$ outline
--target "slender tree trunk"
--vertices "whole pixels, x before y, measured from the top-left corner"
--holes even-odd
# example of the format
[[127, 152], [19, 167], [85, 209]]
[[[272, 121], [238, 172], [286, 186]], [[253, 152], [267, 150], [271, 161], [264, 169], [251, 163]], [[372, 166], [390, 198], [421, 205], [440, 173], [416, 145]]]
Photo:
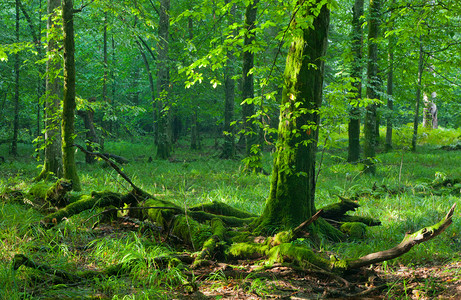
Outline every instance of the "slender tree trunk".
[[363, 32], [362, 28], [363, 22], [361, 18], [364, 13], [364, 0], [355, 0], [353, 8], [352, 31], [352, 56], [353, 54], [351, 76], [357, 80], [353, 84], [355, 95], [352, 100], [356, 103], [350, 108], [349, 115], [348, 135], [349, 139], [348, 150], [348, 162], [357, 162], [360, 157], [360, 108], [357, 106], [362, 96], [362, 59], [363, 37]]
[[422, 80], [423, 73], [424, 69], [424, 57], [423, 46], [421, 36], [420, 38], [420, 42], [418, 70], [418, 83], [416, 93], [416, 103], [415, 105], [414, 124], [412, 139], [412, 142], [411, 151], [415, 152], [416, 151], [417, 141], [418, 125], [419, 121], [419, 114], [421, 98]]
[[[253, 102], [249, 103], [242, 103], [242, 109], [246, 149], [246, 158], [245, 169], [251, 171], [255, 171], [257, 172], [261, 170], [261, 151], [259, 141], [259, 128], [253, 124], [256, 119], [252, 118], [255, 113], [255, 106]], [[249, 50], [245, 50], [243, 53], [243, 64], [242, 68], [243, 72], [242, 83], [242, 97], [243, 101], [254, 98], [254, 78], [252, 70], [254, 66], [254, 54]], [[244, 47], [249, 47], [255, 40], [255, 26], [257, 7], [259, 0], [254, 0], [249, 2], [248, 6], [246, 8], [244, 26], [245, 30]]]
[[39, 180], [46, 177], [50, 174], [53, 174], [59, 178], [63, 175], [62, 159], [60, 118], [61, 86], [60, 78], [56, 75], [61, 66], [60, 59], [58, 53], [58, 47], [57, 42], [54, 38], [52, 31], [56, 29], [57, 24], [53, 21], [56, 17], [56, 11], [61, 5], [61, 0], [48, 0], [47, 5], [47, 12], [48, 16], [47, 25], [47, 53], [48, 59], [46, 63], [46, 73], [45, 86], [46, 90], [45, 97], [45, 110], [44, 114], [45, 126], [45, 153], [43, 169], [36, 179]]
[[395, 38], [392, 36], [389, 37], [388, 61], [389, 65], [388, 64], [387, 85], [387, 96], [388, 94], [387, 107], [388, 111], [386, 115], [386, 124], [387, 122], [386, 130], [386, 134], [385, 151], [387, 152], [391, 151], [393, 147], [392, 144], [393, 122], [393, 86], [394, 56], [394, 52]]
[[64, 87], [63, 91], [64, 97], [63, 101], [62, 124], [62, 145], [64, 178], [71, 180], [73, 184], [73, 189], [77, 191], [81, 191], [80, 181], [77, 173], [75, 160], [73, 143], [74, 145], [74, 123], [76, 103], [75, 100], [76, 95], [75, 86], [75, 63], [74, 54], [75, 50], [74, 37], [73, 10], [73, 0], [63, 0], [62, 5], [63, 30], [64, 46]]
[[[368, 46], [367, 87], [367, 98], [372, 99], [378, 99], [379, 97], [378, 90], [380, 85], [378, 75], [378, 46], [377, 39], [379, 35], [380, 16], [381, 6], [380, 0], [370, 0], [370, 16], [369, 23]], [[376, 133], [377, 115], [377, 105], [373, 103], [368, 105], [366, 108], [366, 112], [364, 128], [365, 138], [364, 148], [365, 166], [364, 173], [375, 174], [376, 172], [376, 166], [374, 162], [374, 158], [376, 155], [376, 147], [377, 137]]]
[[171, 156], [172, 144], [172, 134], [171, 113], [168, 99], [169, 87], [169, 64], [168, 60], [169, 38], [169, 20], [170, 0], [160, 0], [160, 7], [159, 29], [158, 33], [159, 37], [158, 48], [158, 80], [157, 80], [159, 95], [158, 105], [159, 105], [158, 133], [157, 152], [157, 158], [162, 159], [167, 159]]
[[[235, 75], [234, 70], [235, 58], [233, 50], [227, 50], [227, 64], [224, 71], [224, 84], [225, 92], [224, 115], [224, 140], [221, 158], [225, 159], [229, 159], [234, 157], [235, 153], [235, 139], [233, 127], [231, 124], [234, 118], [235, 89], [235, 82], [232, 77]], [[232, 5], [229, 13], [228, 24], [229, 26], [234, 23], [236, 6]], [[226, 0], [226, 5], [230, 1]]]
[[[18, 140], [19, 124], [19, 80], [20, 76], [19, 72], [20, 66], [20, 58], [19, 53], [16, 53], [15, 56], [14, 70], [15, 78], [15, 83], [14, 92], [15, 90], [14, 99], [14, 114], [13, 129], [13, 133], [11, 149], [11, 154], [16, 157], [18, 155], [17, 144]], [[16, 6], [15, 4], [16, 12], [15, 35], [16, 35], [15, 39], [18, 44], [20, 42], [19, 37], [19, 7], [20, 5], [19, 0], [16, 0]]]
[[[108, 104], [109, 105], [110, 105], [110, 101], [107, 96], [108, 67], [107, 36], [107, 12], [104, 12], [103, 27], [103, 69], [104, 73], [103, 74], [103, 79], [102, 94], [103, 102]], [[105, 122], [105, 124], [106, 130], [110, 133], [112, 133], [112, 126], [110, 118]]]
[[315, 212], [315, 166], [319, 125], [319, 116], [318, 111], [321, 107], [324, 72], [324, 57], [327, 49], [329, 22], [329, 10], [323, 1], [318, 0], [311, 3], [302, 5], [298, 15], [303, 14], [305, 18], [314, 11], [318, 13], [313, 20], [313, 26], [304, 26], [301, 32], [295, 19], [292, 25], [297, 33], [294, 37], [288, 54], [284, 76], [284, 85], [278, 133], [277, 151], [272, 174], [270, 194], [264, 211], [259, 221], [258, 231], [268, 231], [276, 229], [293, 228], [311, 217]]

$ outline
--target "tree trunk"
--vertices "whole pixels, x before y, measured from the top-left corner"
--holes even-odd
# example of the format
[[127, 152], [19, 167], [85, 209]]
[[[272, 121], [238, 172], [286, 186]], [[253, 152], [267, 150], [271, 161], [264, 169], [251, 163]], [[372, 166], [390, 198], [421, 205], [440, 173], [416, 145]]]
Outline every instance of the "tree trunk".
[[172, 144], [172, 137], [171, 114], [168, 98], [169, 88], [169, 64], [168, 60], [169, 36], [169, 20], [170, 0], [160, 0], [160, 7], [159, 29], [158, 33], [159, 37], [158, 48], [158, 81], [157, 79], [158, 86], [159, 98], [158, 102], [159, 108], [159, 114], [157, 130], [158, 130], [157, 153], [157, 158], [162, 159], [167, 159], [171, 156]]
[[362, 92], [362, 80], [361, 76], [362, 72], [362, 59], [363, 37], [363, 33], [362, 26], [363, 22], [361, 18], [364, 13], [364, 0], [355, 0], [353, 8], [352, 31], [352, 56], [353, 54], [351, 76], [356, 80], [353, 84], [355, 96], [353, 97], [354, 105], [350, 108], [349, 115], [348, 135], [349, 139], [348, 150], [348, 162], [357, 162], [360, 157], [360, 109], [358, 106], [358, 102], [360, 101]]
[[75, 88], [75, 65], [74, 54], [75, 50], [74, 37], [73, 14], [73, 0], [63, 0], [62, 9], [63, 27], [64, 49], [64, 95], [62, 117], [62, 145], [64, 178], [72, 181], [74, 191], [81, 191], [80, 181], [76, 170], [74, 145], [74, 123], [76, 103], [75, 100], [76, 93]]
[[[230, 123], [233, 121], [234, 115], [235, 89], [235, 82], [232, 77], [236, 74], [232, 71], [234, 70], [235, 58], [233, 50], [227, 50], [227, 63], [224, 72], [225, 81], [224, 85], [225, 91], [224, 116], [224, 140], [222, 152], [220, 157], [224, 159], [229, 159], [234, 157], [235, 153], [235, 139], [233, 127]], [[233, 5], [232, 6], [229, 13], [228, 22], [229, 26], [233, 24], [236, 7], [237, 6]], [[230, 0], [226, 0], [226, 4], [228, 4]]]
[[389, 38], [388, 61], [389, 62], [387, 78], [387, 96], [388, 94], [387, 106], [388, 112], [387, 110], [386, 124], [387, 122], [386, 130], [386, 134], [385, 151], [388, 152], [393, 148], [392, 145], [393, 121], [393, 82], [394, 60], [394, 52], [395, 38], [392, 34]]
[[58, 53], [58, 46], [56, 40], [54, 40], [52, 30], [56, 30], [56, 25], [53, 20], [56, 18], [56, 11], [61, 5], [61, 0], [48, 0], [47, 5], [48, 20], [47, 21], [47, 53], [48, 59], [46, 63], [46, 74], [45, 85], [46, 89], [45, 100], [45, 111], [44, 115], [45, 125], [45, 153], [43, 169], [36, 179], [39, 180], [51, 174], [53, 174], [59, 178], [63, 175], [61, 140], [60, 115], [61, 90], [60, 87], [61, 83], [57, 75], [57, 70], [59, 70], [61, 65]]
[[[110, 105], [110, 100], [108, 100], [107, 95], [107, 86], [108, 72], [108, 68], [107, 37], [107, 12], [104, 12], [103, 27], [103, 72], [104, 70], [103, 77], [102, 98], [104, 103], [109, 103]], [[106, 129], [110, 135], [111, 131], [112, 133], [111, 122], [112, 124], [111, 118], [108, 118], [105, 125]], [[108, 113], [112, 113], [110, 109]]]
[[194, 150], [198, 150], [201, 149], [201, 145], [200, 140], [198, 126], [198, 117], [197, 108], [194, 108], [192, 115], [191, 135], [191, 144], [190, 148]]
[[[14, 69], [15, 79], [15, 83], [14, 92], [15, 90], [14, 99], [14, 114], [13, 129], [13, 133], [11, 149], [11, 153], [14, 157], [18, 155], [17, 144], [18, 140], [19, 124], [19, 82], [20, 74], [19, 76], [20, 62], [20, 58], [19, 53], [16, 53], [15, 56]], [[16, 38], [16, 42], [19, 43], [19, 9], [20, 3], [19, 5], [19, 0], [16, 0], [16, 6], [15, 4], [16, 13], [15, 32]]]
[[416, 151], [417, 139], [418, 125], [419, 119], [419, 110], [421, 99], [422, 79], [424, 68], [424, 57], [423, 46], [422, 41], [420, 36], [420, 48], [418, 68], [418, 83], [416, 93], [416, 101], [415, 108], [414, 121], [414, 125], [412, 139], [411, 151], [415, 152]]
[[[257, 231], [269, 231], [278, 228], [293, 228], [312, 216], [315, 212], [314, 200], [315, 196], [315, 162], [317, 146], [319, 119], [318, 111], [321, 107], [324, 70], [324, 57], [326, 53], [329, 22], [329, 9], [319, 0], [311, 4], [302, 6], [303, 10], [298, 12], [306, 17], [313, 11], [319, 11], [313, 20], [313, 29], [309, 26], [304, 26], [302, 32], [293, 30], [300, 33], [294, 37], [288, 54], [284, 76], [284, 85], [278, 133], [277, 152], [272, 174], [270, 194], [263, 214], [259, 220]], [[294, 30], [299, 26], [295, 20], [292, 24]]]
[[[366, 92], [369, 99], [378, 99], [379, 95], [378, 91], [379, 87], [378, 68], [378, 45], [377, 40], [379, 35], [379, 31], [381, 8], [380, 0], [370, 0], [370, 17], [369, 21], [368, 48], [368, 55], [367, 78], [368, 83]], [[364, 123], [365, 142], [364, 146], [365, 166], [364, 172], [371, 174], [376, 174], [376, 166], [374, 162], [374, 158], [376, 154], [376, 149], [377, 137], [376, 133], [377, 115], [377, 105], [374, 103], [368, 105], [366, 109], [365, 124]]]
[[[254, 97], [254, 78], [253, 74], [254, 60], [254, 55], [252, 51], [248, 50], [243, 50], [243, 64], [242, 68], [243, 72], [242, 83], [242, 97], [243, 101], [242, 108], [246, 149], [246, 154], [245, 169], [251, 171], [260, 171], [262, 167], [261, 164], [261, 151], [259, 143], [259, 128], [252, 123], [257, 119], [251, 118], [255, 113], [255, 106], [252, 100]], [[244, 47], [250, 47], [255, 41], [255, 26], [257, 7], [259, 0], [254, 0], [249, 2], [248, 6], [246, 8], [244, 26], [245, 32]], [[250, 103], [245, 102], [248, 99], [250, 99]]]

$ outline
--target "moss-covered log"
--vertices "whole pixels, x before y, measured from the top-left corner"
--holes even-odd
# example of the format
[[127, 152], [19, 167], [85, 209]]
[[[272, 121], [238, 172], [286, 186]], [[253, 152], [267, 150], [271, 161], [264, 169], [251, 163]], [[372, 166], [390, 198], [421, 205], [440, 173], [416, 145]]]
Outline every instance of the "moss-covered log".
[[222, 220], [218, 218], [216, 218], [211, 221], [212, 236], [206, 240], [203, 245], [201, 250], [196, 257], [192, 267], [195, 268], [200, 266], [207, 262], [207, 260], [213, 257], [217, 254], [216, 249], [219, 245], [220, 242], [224, 242], [225, 234], [227, 230]]
[[210, 203], [200, 204], [189, 208], [190, 211], [202, 211], [217, 215], [231, 216], [239, 218], [252, 218], [257, 217], [257, 215], [249, 213], [248, 212], [237, 209], [225, 203], [217, 201], [213, 201]]
[[40, 182], [33, 185], [30, 189], [28, 194], [33, 198], [34, 202], [41, 205], [48, 204], [54, 207], [64, 207], [68, 204], [68, 200], [67, 193], [72, 190], [72, 182], [68, 180], [64, 179], [58, 179], [55, 183], [51, 185], [44, 182]]
[[48, 225], [56, 224], [60, 222], [64, 219], [74, 215], [86, 210], [103, 207], [112, 206], [118, 207], [122, 207], [126, 204], [133, 205], [137, 205], [137, 203], [143, 199], [142, 197], [133, 192], [124, 195], [117, 193], [107, 191], [105, 192], [92, 192], [91, 195], [82, 195], [79, 200], [70, 204], [64, 208], [59, 210], [44, 217], [43, 222]]

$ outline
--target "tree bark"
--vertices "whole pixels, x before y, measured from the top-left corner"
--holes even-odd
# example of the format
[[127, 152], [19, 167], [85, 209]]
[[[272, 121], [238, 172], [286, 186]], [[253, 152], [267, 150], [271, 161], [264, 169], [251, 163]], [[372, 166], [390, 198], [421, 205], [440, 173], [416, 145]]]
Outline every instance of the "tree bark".
[[387, 103], [387, 108], [388, 110], [386, 120], [387, 125], [386, 128], [386, 135], [385, 150], [386, 152], [390, 151], [393, 147], [392, 146], [393, 120], [393, 84], [394, 58], [394, 54], [395, 38], [392, 34], [389, 38], [388, 53], [388, 60], [389, 66], [388, 64], [387, 85], [387, 94], [388, 98]]
[[314, 10], [319, 12], [312, 21], [315, 29], [305, 26], [302, 31], [298, 31], [297, 17], [292, 24], [294, 32], [301, 32], [294, 36], [288, 54], [284, 76], [284, 85], [278, 133], [277, 154], [273, 168], [270, 193], [265, 209], [258, 223], [257, 231], [268, 231], [278, 228], [293, 228], [309, 218], [316, 212], [314, 203], [315, 193], [315, 167], [319, 122], [318, 110], [321, 108], [324, 72], [324, 58], [327, 47], [329, 23], [329, 10], [323, 1], [315, 1], [314, 3], [302, 5], [302, 11], [298, 11], [298, 15], [309, 16]]
[[360, 109], [358, 106], [358, 102], [360, 101], [362, 93], [362, 59], [363, 37], [363, 31], [362, 26], [363, 22], [361, 19], [364, 13], [364, 0], [355, 0], [353, 8], [352, 31], [352, 56], [353, 54], [352, 62], [351, 75], [355, 80], [353, 84], [354, 91], [353, 101], [357, 103], [352, 106], [349, 111], [349, 116], [348, 135], [349, 139], [348, 150], [348, 162], [357, 162], [360, 157]]
[[[234, 74], [233, 69], [234, 71], [235, 58], [233, 50], [227, 50], [227, 63], [224, 72], [225, 81], [224, 85], [225, 91], [224, 116], [224, 140], [221, 158], [225, 159], [229, 159], [234, 157], [235, 153], [235, 139], [233, 127], [230, 123], [233, 121], [234, 115], [235, 89], [235, 82], [233, 78]], [[237, 6], [233, 5], [232, 6], [229, 13], [228, 22], [229, 26], [233, 24], [236, 7]], [[226, 0], [226, 5], [230, 1]]]
[[244, 44], [242, 73], [242, 100], [245, 101], [250, 98], [250, 101], [242, 103], [242, 113], [243, 117], [246, 151], [246, 156], [245, 169], [251, 171], [261, 171], [261, 152], [259, 140], [259, 128], [253, 124], [255, 119], [251, 117], [255, 114], [255, 106], [252, 99], [254, 98], [254, 78], [253, 74], [254, 60], [254, 55], [252, 51], [244, 48], [250, 47], [256, 40], [254, 31], [257, 11], [257, 6], [260, 0], [254, 0], [249, 2], [248, 6], [246, 8], [244, 26], [245, 33]]
[[171, 113], [168, 99], [169, 87], [169, 65], [168, 60], [169, 38], [169, 20], [170, 0], [161, 0], [160, 3], [159, 31], [158, 32], [159, 37], [158, 48], [158, 80], [157, 78], [159, 96], [158, 100], [159, 114], [158, 124], [157, 128], [158, 132], [157, 153], [157, 159], [167, 159], [171, 156], [172, 144], [172, 136]]
[[74, 37], [73, 12], [73, 0], [63, 0], [62, 8], [62, 12], [64, 40], [64, 95], [62, 117], [62, 145], [64, 178], [72, 181], [74, 191], [81, 191], [80, 181], [76, 170], [74, 145], [74, 123], [76, 103], [75, 100], [76, 93], [75, 88], [75, 63], [74, 54], [75, 50]]
[[47, 174], [53, 174], [59, 178], [63, 176], [63, 168], [61, 144], [60, 112], [61, 108], [61, 83], [58, 75], [58, 71], [61, 66], [60, 60], [58, 54], [58, 48], [57, 41], [53, 39], [53, 35], [52, 30], [56, 30], [57, 25], [53, 21], [56, 17], [56, 11], [61, 5], [61, 0], [48, 0], [47, 5], [48, 20], [47, 21], [47, 53], [48, 59], [46, 63], [46, 73], [45, 86], [46, 90], [45, 97], [45, 110], [44, 114], [45, 126], [45, 132], [44, 137], [45, 141], [45, 153], [43, 169], [36, 179], [39, 180], [49, 175]]
[[[377, 39], [379, 35], [379, 29], [381, 14], [381, 0], [370, 0], [370, 16], [369, 20], [368, 49], [367, 84], [367, 89], [366, 93], [368, 99], [379, 99], [378, 90], [380, 85], [378, 75], [378, 44]], [[364, 148], [365, 164], [364, 172], [370, 174], [376, 174], [376, 166], [374, 162], [374, 158], [376, 155], [376, 149], [377, 137], [376, 133], [377, 115], [377, 106], [374, 102], [366, 107], [366, 112], [364, 128], [365, 138]]]
[[422, 79], [424, 68], [424, 57], [423, 46], [421, 36], [420, 39], [419, 59], [418, 68], [418, 83], [416, 92], [414, 122], [414, 123], [412, 139], [411, 151], [415, 152], [416, 151], [417, 141], [418, 125], [419, 121], [419, 110], [421, 99]]

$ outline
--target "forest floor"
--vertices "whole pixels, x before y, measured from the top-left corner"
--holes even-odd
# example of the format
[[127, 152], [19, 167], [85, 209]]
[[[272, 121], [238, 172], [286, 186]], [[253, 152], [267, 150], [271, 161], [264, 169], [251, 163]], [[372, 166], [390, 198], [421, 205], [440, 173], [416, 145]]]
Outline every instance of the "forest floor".
[[[138, 259], [181, 251], [194, 252], [191, 246], [165, 239], [164, 235], [147, 231], [122, 216], [112, 221], [101, 221], [101, 209], [90, 210], [71, 217], [52, 229], [44, 230], [36, 225], [43, 217], [43, 213], [21, 204], [0, 201], [0, 299], [456, 299], [461, 299], [461, 216], [459, 210], [455, 211], [453, 222], [444, 233], [432, 240], [414, 247], [410, 252], [394, 260], [376, 264], [353, 273], [339, 276], [314, 269], [304, 269], [286, 264], [266, 264], [264, 260], [227, 261], [213, 258], [211, 264], [193, 270], [186, 264], [159, 269], [151, 261]], [[438, 222], [454, 202], [459, 204], [461, 184], [461, 152], [441, 150], [434, 145], [423, 145], [420, 151], [411, 154], [403, 150], [379, 154], [378, 173], [375, 177], [362, 175], [361, 166], [344, 163], [344, 144], [319, 154], [320, 171], [315, 204], [320, 207], [337, 202], [339, 196], [356, 200], [361, 206], [353, 215], [374, 217], [382, 221], [382, 226], [368, 227], [366, 235], [360, 238], [349, 238], [337, 244], [321, 238], [316, 244], [301, 239], [297, 242], [312, 246], [313, 250], [326, 257], [355, 258], [397, 245], [407, 233]], [[151, 194], [184, 207], [217, 200], [254, 214], [261, 214], [269, 189], [270, 175], [242, 173], [240, 160], [220, 160], [211, 142], [201, 151], [189, 151], [187, 145], [180, 146], [171, 161], [151, 161], [146, 153], [155, 153], [152, 147], [143, 142], [106, 142], [107, 151], [128, 158], [131, 162], [123, 166], [123, 171], [140, 187]], [[21, 267], [15, 272], [10, 267], [15, 254], [23, 254], [35, 261], [69, 272], [101, 270], [122, 262], [129, 264], [136, 263], [130, 272], [116, 276], [100, 277], [83, 282], [67, 283], [34, 269]], [[0, 194], [8, 189], [27, 191], [34, 184], [32, 178], [39, 172], [31, 155], [33, 149], [31, 145], [24, 145], [20, 148], [21, 156], [14, 160], [8, 157], [6, 163], [0, 164]], [[117, 174], [102, 163], [91, 166], [79, 162], [79, 173], [84, 190], [80, 194], [108, 190], [125, 194], [130, 189]], [[269, 174], [273, 157], [266, 152], [263, 157], [264, 168]], [[438, 145], [451, 144], [441, 142], [445, 132], [436, 132]], [[79, 152], [77, 160], [83, 162], [85, 157]], [[0, 153], [8, 152], [0, 144]], [[460, 136], [460, 132], [452, 132], [451, 136]]]
[[[193, 275], [196, 284], [193, 291], [188, 290], [183, 286], [179, 286], [165, 294], [161, 293], [157, 297], [167, 299], [421, 299], [461, 299], [461, 261], [441, 262], [429, 261], [422, 265], [411, 265], [398, 264], [390, 266], [382, 263], [361, 269], [356, 272], [339, 276], [313, 270], [302, 269], [287, 265], [279, 264], [274, 264], [269, 267], [262, 267], [262, 260], [244, 260], [224, 263], [215, 262], [211, 265], [187, 271], [189, 277]], [[118, 232], [137, 230], [138, 226], [129, 222], [121, 222], [94, 228], [102, 235], [114, 235]], [[106, 297], [101, 293], [101, 299]]]

